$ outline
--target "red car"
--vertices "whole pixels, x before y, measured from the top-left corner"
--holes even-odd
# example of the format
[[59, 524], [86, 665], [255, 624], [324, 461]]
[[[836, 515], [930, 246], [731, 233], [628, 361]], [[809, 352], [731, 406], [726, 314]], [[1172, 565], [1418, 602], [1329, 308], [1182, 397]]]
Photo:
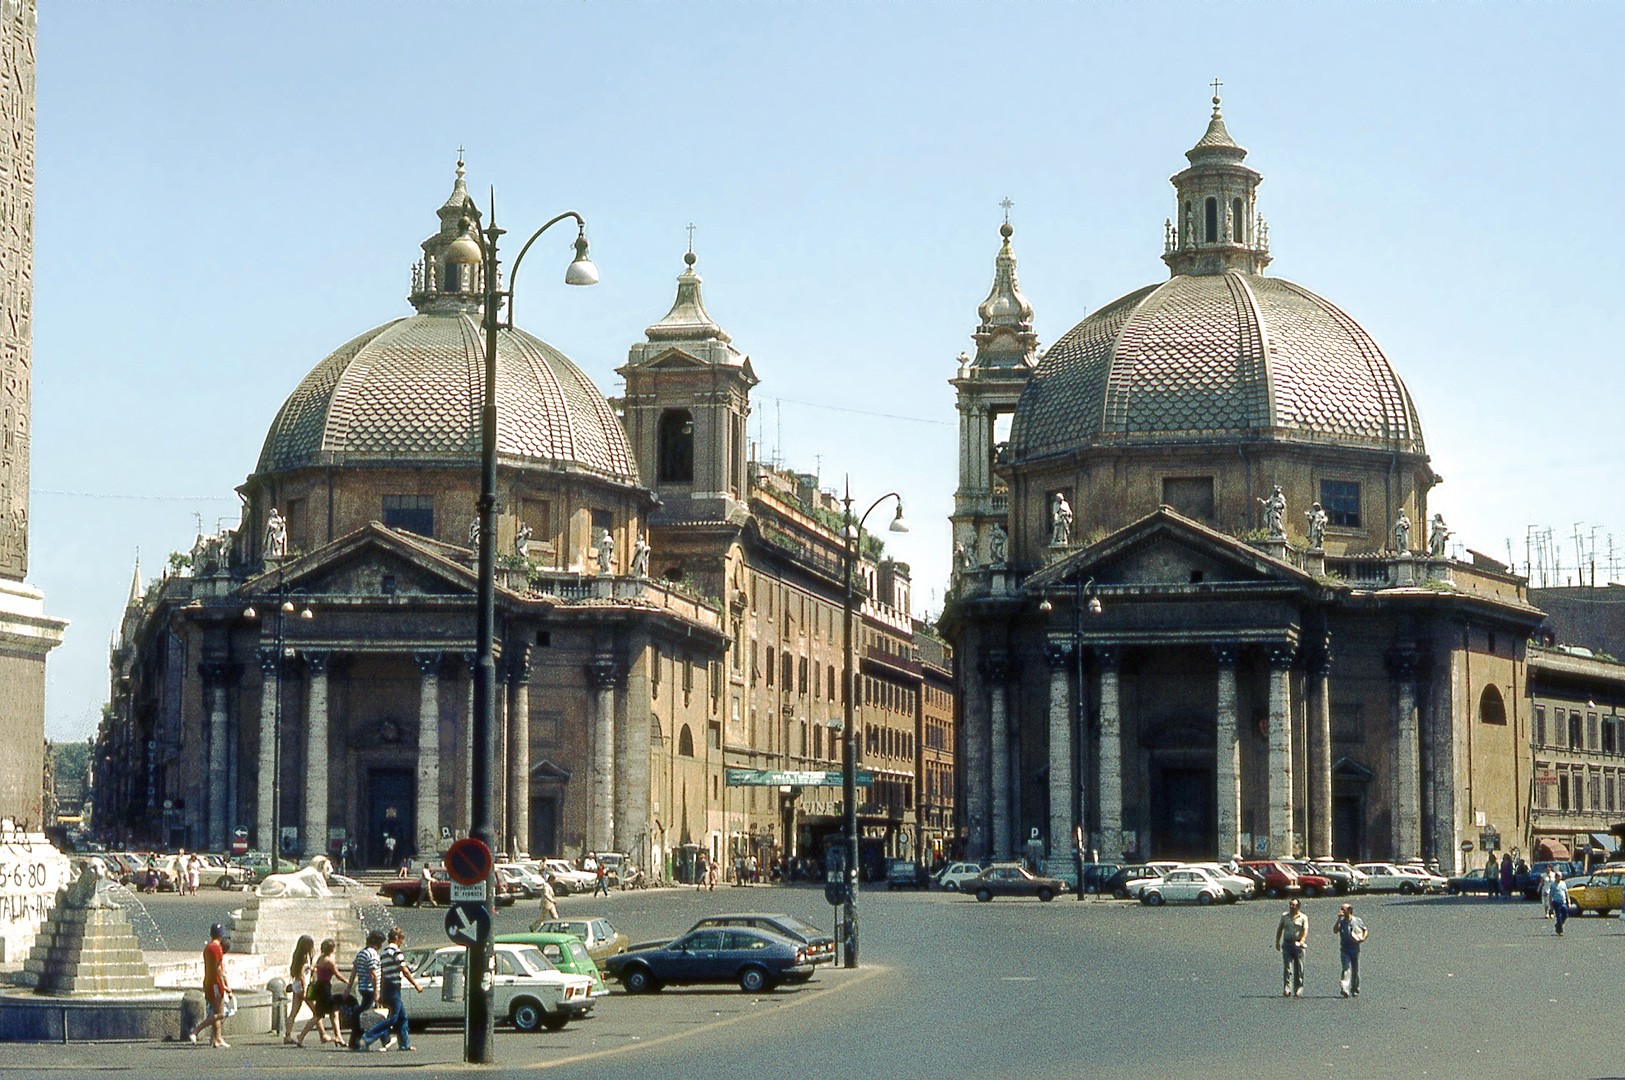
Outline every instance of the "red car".
[[[415, 906], [419, 901], [421, 894], [421, 876], [386, 880], [380, 887], [380, 895], [389, 897], [395, 907]], [[443, 905], [450, 902], [451, 881], [445, 869], [431, 869], [431, 895], [435, 903]], [[498, 875], [497, 882], [496, 905], [501, 906], [511, 906], [520, 895], [514, 884]]]
[[1302, 874], [1276, 860], [1255, 860], [1243, 862], [1242, 866], [1249, 868], [1260, 881], [1263, 895], [1273, 897], [1297, 894], [1314, 897], [1333, 894], [1334, 890], [1332, 880], [1318, 875]]

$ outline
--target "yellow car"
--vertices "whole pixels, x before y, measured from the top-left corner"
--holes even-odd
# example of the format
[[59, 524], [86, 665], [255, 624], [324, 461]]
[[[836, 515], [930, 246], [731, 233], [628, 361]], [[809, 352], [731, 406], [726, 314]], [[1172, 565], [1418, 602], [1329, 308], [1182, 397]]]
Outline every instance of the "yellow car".
[[1569, 883], [1569, 900], [1579, 915], [1591, 910], [1601, 916], [1606, 916], [1612, 911], [1625, 908], [1625, 868], [1613, 868], [1598, 871], [1588, 876], [1578, 877]]

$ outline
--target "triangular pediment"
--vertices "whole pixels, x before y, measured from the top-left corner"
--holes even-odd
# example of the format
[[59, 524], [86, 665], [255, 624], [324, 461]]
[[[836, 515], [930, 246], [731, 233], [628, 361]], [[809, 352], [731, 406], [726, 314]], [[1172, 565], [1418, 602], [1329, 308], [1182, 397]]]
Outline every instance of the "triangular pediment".
[[1114, 586], [1125, 589], [1203, 586], [1214, 587], [1276, 584], [1305, 587], [1315, 585], [1315, 578], [1285, 561], [1182, 515], [1165, 506], [1096, 543], [1072, 553], [1026, 579], [1027, 588], [1053, 589], [1092, 579], [1096, 587]]
[[317, 596], [382, 597], [472, 597], [477, 591], [477, 576], [471, 568], [442, 554], [429, 542], [373, 521], [366, 526], [304, 555], [269, 563], [263, 572], [244, 583], [243, 592], [254, 594], [272, 593], [281, 589], [291, 593]]
[[680, 349], [673, 348], [665, 351], [643, 365], [649, 368], [672, 369], [703, 368], [710, 366], [704, 361]]
[[544, 759], [533, 766], [530, 771], [530, 777], [532, 781], [540, 782], [567, 783], [571, 778], [571, 771], [549, 760]]

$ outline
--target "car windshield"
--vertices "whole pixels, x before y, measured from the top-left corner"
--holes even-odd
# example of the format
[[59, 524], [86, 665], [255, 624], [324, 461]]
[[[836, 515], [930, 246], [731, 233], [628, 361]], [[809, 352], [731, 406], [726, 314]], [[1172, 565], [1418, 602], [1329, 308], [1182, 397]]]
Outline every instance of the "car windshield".
[[585, 973], [595, 969], [595, 963], [583, 943], [578, 940], [570, 943], [569, 949], [577, 970]]
[[515, 950], [513, 955], [527, 968], [533, 973], [539, 973], [558, 969], [534, 946], [524, 946]]
[[792, 915], [775, 916], [775, 921], [786, 928], [793, 930], [804, 937], [818, 936], [822, 934], [821, 930], [815, 926]]
[[568, 934], [584, 940], [589, 932], [589, 923], [582, 922], [554, 921], [542, 924], [540, 932]]

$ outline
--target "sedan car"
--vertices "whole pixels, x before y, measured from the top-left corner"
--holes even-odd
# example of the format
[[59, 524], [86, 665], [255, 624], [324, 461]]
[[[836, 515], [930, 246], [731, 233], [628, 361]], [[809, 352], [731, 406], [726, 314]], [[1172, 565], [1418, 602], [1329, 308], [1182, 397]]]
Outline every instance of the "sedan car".
[[1205, 872], [1225, 888], [1231, 900], [1251, 899], [1256, 896], [1256, 885], [1251, 878], [1234, 873], [1217, 863], [1202, 862], [1186, 864], [1177, 869], [1197, 869]]
[[541, 876], [529, 867], [522, 864], [499, 864], [494, 868], [499, 877], [517, 898], [526, 899], [536, 899], [542, 896], [544, 891], [544, 882]]
[[1184, 867], [1168, 871], [1159, 881], [1145, 887], [1141, 894], [1141, 902], [1149, 906], [1159, 906], [1171, 902], [1192, 902], [1205, 906], [1221, 902], [1234, 902], [1236, 897], [1207, 870], [1195, 867]]
[[1342, 892], [1333, 878], [1320, 872], [1318, 868], [1304, 860], [1288, 860], [1283, 863], [1297, 876], [1304, 895], [1310, 898]]
[[1418, 864], [1407, 864], [1398, 865], [1397, 868], [1401, 874], [1414, 880], [1419, 884], [1418, 891], [1425, 892], [1443, 891], [1446, 887], [1448, 881], [1443, 877], [1430, 871]]
[[783, 914], [743, 913], [719, 915], [703, 918], [692, 927], [690, 932], [707, 928], [749, 927], [770, 932], [805, 946], [810, 960], [815, 964], [833, 962], [836, 946], [834, 938], [817, 927], [793, 915]]
[[[558, 971], [535, 946], [500, 942], [493, 946], [493, 975], [492, 1016], [504, 1018], [520, 1031], [533, 1031], [543, 1027], [553, 1032], [562, 1029], [569, 1021], [587, 1015], [593, 1008], [592, 981], [585, 976]], [[433, 951], [412, 950], [405, 956], [424, 992], [405, 998], [412, 1023], [465, 1020], [467, 980], [461, 977], [468, 950], [460, 946], [446, 946]]]
[[548, 859], [542, 863], [542, 872], [551, 880], [558, 895], [569, 895], [576, 892], [591, 891], [597, 882], [595, 873], [572, 867], [567, 861], [559, 859]]
[[993, 866], [962, 886], [963, 891], [971, 893], [981, 902], [989, 902], [996, 896], [1034, 896], [1046, 903], [1066, 891], [1065, 883], [1058, 879], [1035, 876], [1019, 865]]
[[1419, 894], [1432, 889], [1444, 889], [1448, 883], [1445, 879], [1414, 867], [1400, 866], [1390, 863], [1360, 863], [1355, 867], [1368, 876], [1368, 890], [1374, 892], [1397, 892], [1407, 895]]
[[955, 862], [948, 865], [936, 876], [939, 883], [945, 890], [954, 891], [963, 888], [965, 883], [979, 876], [984, 869], [980, 864], [973, 862]]
[[1366, 875], [1347, 863], [1321, 859], [1312, 861], [1311, 865], [1316, 873], [1331, 879], [1340, 895], [1346, 895], [1353, 892], [1364, 892], [1367, 887]]
[[1606, 916], [1612, 911], [1625, 908], [1625, 870], [1612, 868], [1598, 871], [1588, 876], [1583, 876], [1569, 883], [1569, 901], [1579, 915], [1591, 910], [1601, 916]]
[[[1301, 894], [1305, 889], [1296, 872], [1278, 860], [1249, 860], [1240, 865], [1253, 871], [1261, 883], [1263, 894], [1270, 897], [1276, 897]], [[1325, 879], [1318, 879], [1329, 888], [1331, 883]]]
[[1499, 870], [1495, 872], [1493, 886], [1484, 867], [1479, 867], [1447, 879], [1446, 891], [1452, 895], [1479, 893], [1487, 893], [1499, 888]]
[[563, 972], [587, 977], [593, 984], [592, 991], [595, 996], [608, 993], [600, 971], [581, 940], [571, 935], [563, 934], [525, 932], [521, 933], [496, 935], [494, 942], [501, 944], [529, 945], [536, 948], [552, 966]]
[[569, 934], [581, 940], [594, 960], [601, 969], [605, 969], [608, 958], [626, 951], [630, 942], [626, 935], [617, 930], [606, 919], [569, 919], [551, 920], [544, 918], [532, 924], [530, 928], [533, 932]]
[[[379, 895], [387, 897], [395, 907], [415, 906], [419, 903], [422, 891], [422, 880], [419, 875], [409, 877], [388, 879], [379, 886]], [[450, 902], [452, 884], [448, 873], [443, 869], [431, 869], [431, 899], [436, 904], [446, 904]], [[495, 901], [498, 906], [511, 906], [521, 895], [512, 881], [498, 873], [496, 880], [496, 890]]]
[[1118, 899], [1138, 898], [1140, 891], [1144, 885], [1162, 878], [1160, 872], [1144, 864], [1133, 864], [1119, 867], [1117, 871], [1105, 879], [1100, 886], [1100, 892], [1109, 894]]
[[709, 983], [737, 983], [747, 994], [766, 991], [783, 982], [806, 980], [815, 969], [806, 947], [767, 931], [753, 928], [736, 927], [725, 929], [710, 928], [694, 931], [672, 942], [614, 955], [608, 959], [607, 973], [631, 993], [654, 992], [664, 986]]

